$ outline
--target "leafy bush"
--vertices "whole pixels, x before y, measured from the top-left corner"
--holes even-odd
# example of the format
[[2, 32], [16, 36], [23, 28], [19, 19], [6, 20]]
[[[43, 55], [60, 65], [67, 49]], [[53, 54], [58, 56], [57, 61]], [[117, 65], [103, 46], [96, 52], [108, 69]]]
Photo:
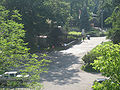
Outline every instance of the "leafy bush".
[[67, 36], [68, 43], [69, 42], [73, 40], [77, 39], [77, 37], [73, 36]]
[[85, 55], [84, 55], [82, 59], [84, 62], [85, 63], [82, 67], [83, 70], [90, 72], [91, 71], [96, 71], [91, 67], [93, 66], [89, 64], [92, 63], [93, 63], [95, 59], [97, 59], [98, 56], [101, 56], [97, 53], [95, 52], [97, 51], [93, 50], [91, 51]]
[[72, 35], [81, 36], [81, 32], [72, 31], [68, 33], [68, 35]]
[[92, 85], [93, 90], [120, 90], [120, 88], [119, 84], [114, 83], [112, 80], [108, 79], [109, 80], [105, 80], [105, 81], [101, 83], [95, 82], [93, 86]]
[[72, 41], [77, 40], [81, 40], [81, 32], [71, 31], [70, 33], [69, 31], [66, 37], [66, 40], [64, 40], [64, 43], [70, 43]]
[[120, 43], [120, 28], [113, 28], [115, 29], [110, 29], [108, 32], [107, 37], [108, 35], [108, 38], [112, 40], [114, 44], [116, 44]]
[[[82, 66], [82, 69], [86, 71], [95, 71], [95, 69], [93, 69], [91, 63], [95, 62], [93, 61], [97, 59], [97, 57], [101, 56], [101, 54], [96, 50], [102, 46], [99, 45], [93, 49], [85, 55], [83, 56], [82, 60], [84, 61], [85, 65]], [[102, 43], [103, 46], [107, 44], [110, 44], [112, 42], [106, 42]]]
[[107, 35], [106, 34], [106, 32], [102, 31], [101, 31], [98, 29], [93, 29], [90, 31], [86, 33], [93, 37], [99, 37]]
[[93, 90], [103, 90], [103, 86], [105, 86], [101, 83], [95, 82], [93, 86], [92, 85]]
[[96, 58], [98, 59], [94, 60], [94, 63], [91, 64], [94, 66], [94, 69], [99, 70], [102, 74], [103, 75], [107, 77], [109, 77], [109, 81], [108, 79], [104, 84], [103, 82], [104, 88], [105, 89], [99, 89], [102, 90], [109, 90], [107, 89], [112, 90], [120, 90], [120, 45], [111, 43], [103, 45], [98, 45], [100, 46], [96, 48], [98, 54], [99, 52], [100, 56]]

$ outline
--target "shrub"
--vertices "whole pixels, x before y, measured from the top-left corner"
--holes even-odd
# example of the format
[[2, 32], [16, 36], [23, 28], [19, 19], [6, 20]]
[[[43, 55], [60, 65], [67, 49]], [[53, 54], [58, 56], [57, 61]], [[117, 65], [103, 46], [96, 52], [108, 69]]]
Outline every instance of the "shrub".
[[85, 63], [82, 67], [82, 69], [89, 72], [92, 71], [94, 72], [95, 70], [91, 67], [93, 66], [89, 64], [92, 63], [93, 63], [95, 59], [97, 59], [98, 56], [101, 56], [93, 50], [91, 51], [85, 55], [84, 55], [82, 59], [84, 62]]
[[[82, 67], [83, 70], [88, 71], [95, 71], [95, 69], [93, 69], [91, 63], [94, 63], [94, 60], [98, 59], [96, 58], [102, 55], [97, 51], [97, 47], [98, 48], [102, 47], [99, 45], [93, 49], [85, 55], [84, 55], [82, 59], [84, 62], [85, 63]], [[103, 45], [110, 44], [112, 42], [105, 42], [103, 43], [101, 44]]]
[[90, 31], [86, 33], [93, 37], [99, 37], [107, 35], [106, 34], [106, 32], [105, 31], [101, 31], [98, 29], [94, 29], [94, 28]]
[[81, 36], [81, 32], [78, 32], [72, 31], [67, 34], [70, 35]]
[[120, 90], [120, 45], [111, 43], [109, 44], [101, 45], [97, 48], [97, 52], [102, 56], [98, 57], [95, 61], [94, 59], [94, 63], [92, 63], [92, 64], [94, 68], [95, 69], [99, 70], [102, 74], [103, 75], [106, 77], [109, 77], [109, 80], [106, 81], [109, 81], [104, 83], [104, 87], [106, 87], [106, 89], [99, 89], [102, 90]]
[[120, 38], [119, 40], [120, 36], [120, 28], [113, 28], [115, 29], [110, 29], [108, 32], [107, 37], [108, 35], [108, 38], [112, 40], [114, 44], [116, 44], [120, 43]]

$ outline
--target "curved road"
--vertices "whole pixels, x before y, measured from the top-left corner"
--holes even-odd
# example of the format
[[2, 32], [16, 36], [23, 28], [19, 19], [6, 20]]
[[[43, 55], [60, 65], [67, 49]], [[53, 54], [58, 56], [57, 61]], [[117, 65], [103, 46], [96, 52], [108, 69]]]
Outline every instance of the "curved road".
[[81, 58], [88, 52], [98, 45], [99, 44], [106, 41], [105, 37], [91, 37], [91, 40], [85, 40], [84, 42], [80, 43], [77, 44], [66, 50], [56, 51], [52, 53], [50, 53], [51, 60], [54, 61], [50, 64], [48, 72], [46, 75], [45, 73], [41, 75], [41, 79], [42, 79], [41, 83], [44, 85], [42, 89], [43, 90], [91, 90], [91, 85], [92, 87], [93, 82], [95, 79], [103, 77], [101, 74], [93, 73], [89, 73], [81, 70], [80, 68], [83, 64], [83, 62]]

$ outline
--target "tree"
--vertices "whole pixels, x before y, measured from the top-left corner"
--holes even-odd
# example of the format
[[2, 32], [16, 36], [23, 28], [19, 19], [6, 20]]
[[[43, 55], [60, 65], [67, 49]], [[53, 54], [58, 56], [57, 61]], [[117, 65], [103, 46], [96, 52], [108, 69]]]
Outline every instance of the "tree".
[[80, 27], [81, 29], [85, 29], [85, 31], [90, 31], [90, 28], [89, 15], [86, 7], [82, 9], [82, 12], [80, 22]]
[[[25, 40], [27, 42], [29, 42], [29, 44], [28, 44], [31, 49], [31, 51], [34, 51], [35, 47], [37, 46], [35, 41], [36, 37], [37, 36], [41, 35], [45, 35], [49, 33], [52, 28], [54, 27], [54, 23], [56, 25], [60, 25], [64, 27], [64, 25], [69, 24], [67, 23], [68, 21], [68, 17], [70, 16], [69, 11], [70, 10], [69, 3], [64, 2], [66, 1], [56, 0], [6, 0], [6, 2], [4, 4], [7, 9], [12, 10], [19, 10], [21, 15], [22, 15], [23, 21], [22, 19], [22, 23], [23, 23], [25, 27], [24, 27], [26, 31]], [[49, 25], [47, 22], [47, 20], [50, 20], [51, 22]]]
[[25, 31], [22, 29], [24, 28], [23, 24], [17, 22], [15, 21], [21, 20], [21, 16], [17, 10], [10, 11], [5, 9], [3, 6], [0, 6], [0, 72], [10, 71], [13, 70], [17, 70], [18, 72], [22, 72], [24, 74], [29, 74], [30, 76], [30, 82], [32, 82], [32, 83], [28, 85], [33, 85], [37, 83], [38, 80], [39, 82], [39, 77], [42, 72], [46, 71], [44, 66], [48, 64], [45, 63], [50, 61], [44, 59], [40, 60], [35, 59], [38, 57], [38, 56], [34, 54], [30, 54], [29, 52], [29, 48], [26, 47], [27, 43], [24, 42], [23, 39], [25, 35]]
[[71, 0], [70, 4], [71, 2], [71, 15], [73, 19], [70, 21], [72, 21], [71, 24], [72, 22], [71, 26], [75, 27], [79, 27], [80, 30], [85, 29], [87, 31], [91, 30], [90, 29], [90, 21], [89, 23], [90, 19], [90, 14], [92, 11], [92, 7], [93, 3], [92, 5], [92, 0]]
[[107, 24], [108, 23], [112, 23], [112, 28], [109, 30], [108, 37], [114, 42], [109, 44], [104, 45], [100, 45], [96, 50], [101, 56], [98, 57], [96, 61], [95, 59], [93, 64], [91, 64], [95, 67], [93, 68], [100, 70], [101, 73], [105, 76], [109, 78], [109, 79], [104, 82], [101, 84], [95, 83], [94, 87], [93, 85], [94, 90], [119, 90], [120, 88], [120, 72], [119, 74], [120, 70], [120, 44], [119, 46], [120, 40], [119, 41], [120, 35], [120, 20], [119, 22], [120, 14], [120, 4], [119, 0], [110, 0], [112, 1], [108, 0], [112, 3], [111, 5], [113, 9], [112, 15], [106, 19]]
[[120, 35], [120, 20], [119, 22], [120, 14], [120, 6], [116, 6], [116, 7], [113, 12], [111, 16], [112, 17], [107, 18], [106, 21], [108, 23], [112, 23], [112, 29], [109, 30], [108, 37], [109, 38], [114, 42], [112, 43], [119, 44], [120, 43], [120, 39], [119, 41]]
[[99, 0], [98, 3], [99, 3], [98, 6], [98, 11], [97, 12], [100, 17], [101, 18], [98, 18], [101, 24], [99, 25], [105, 27], [110, 28], [112, 29], [109, 29], [108, 34], [108, 38], [112, 40], [113, 42], [113, 43], [117, 44], [120, 43], [120, 39], [119, 41], [120, 35], [120, 24], [119, 20], [120, 16], [120, 1], [118, 0]]

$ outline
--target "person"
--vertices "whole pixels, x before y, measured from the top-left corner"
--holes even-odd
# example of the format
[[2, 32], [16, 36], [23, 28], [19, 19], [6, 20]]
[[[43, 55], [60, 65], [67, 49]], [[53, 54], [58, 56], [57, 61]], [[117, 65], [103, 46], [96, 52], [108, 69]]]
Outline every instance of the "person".
[[83, 42], [85, 39], [85, 35], [83, 35]]
[[86, 30], [82, 29], [82, 34], [81, 32], [82, 36], [83, 42], [85, 38], [85, 31]]

